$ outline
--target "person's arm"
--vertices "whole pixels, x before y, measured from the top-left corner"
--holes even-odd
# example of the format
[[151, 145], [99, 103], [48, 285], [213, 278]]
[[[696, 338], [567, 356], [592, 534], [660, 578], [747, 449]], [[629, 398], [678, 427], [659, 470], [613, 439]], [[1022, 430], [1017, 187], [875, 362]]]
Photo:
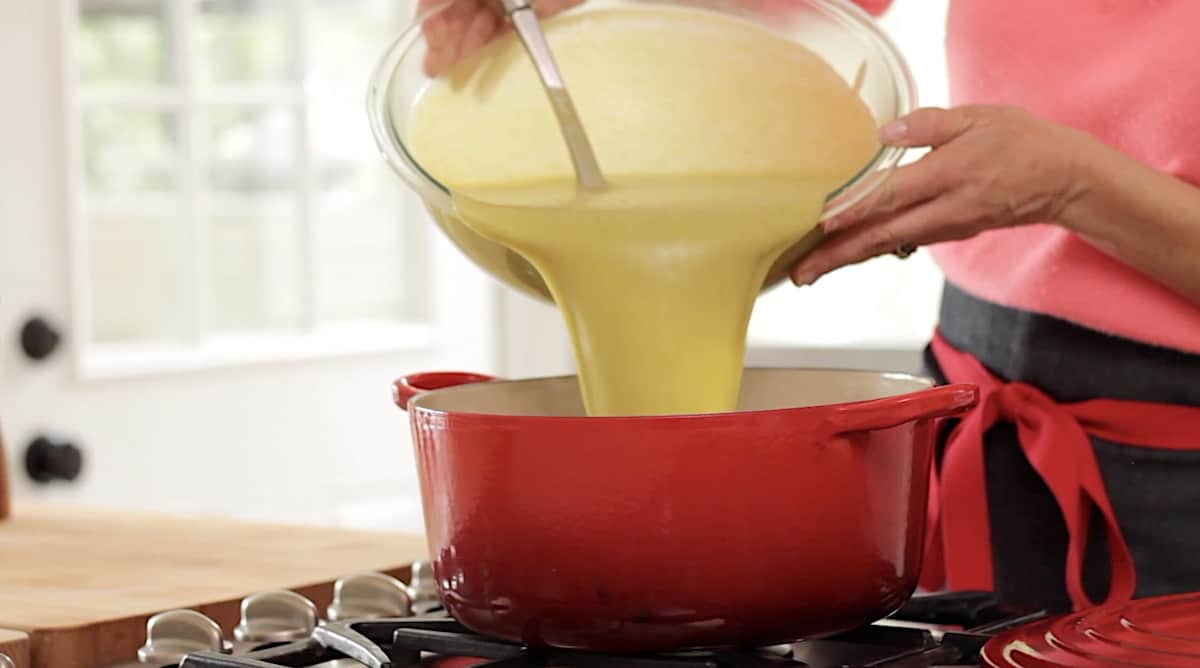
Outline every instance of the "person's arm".
[[1084, 133], [1043, 121], [1024, 111], [1010, 107], [972, 106], [949, 109], [922, 109], [881, 129], [881, 141], [894, 146], [934, 148], [917, 162], [898, 168], [877, 193], [824, 223], [828, 238], [792, 270], [793, 281], [804, 285], [837, 268], [891, 252], [900, 247], [964, 239], [989, 229], [1032, 223], [1057, 223], [1200, 305], [1200, 188], [1147, 167]]
[[1095, 142], [1077, 167], [1079, 195], [1063, 211], [1058, 222], [1088, 240], [1099, 248], [1200, 304], [1200, 188], [1150, 168], [1105, 145]]

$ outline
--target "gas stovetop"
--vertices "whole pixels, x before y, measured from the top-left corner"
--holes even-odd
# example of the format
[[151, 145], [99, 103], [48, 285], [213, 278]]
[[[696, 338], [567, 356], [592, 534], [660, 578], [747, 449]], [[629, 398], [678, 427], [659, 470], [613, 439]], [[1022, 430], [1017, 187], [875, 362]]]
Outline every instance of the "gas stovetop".
[[457, 623], [438, 606], [427, 563], [416, 565], [411, 587], [379, 573], [339, 579], [326, 619], [318, 621], [314, 604], [292, 592], [269, 592], [249, 597], [242, 602], [242, 622], [235, 630], [235, 642], [225, 641], [215, 623], [192, 611], [170, 611], [151, 619], [139, 664], [188, 668], [362, 668], [402, 668], [411, 666], [574, 667], [625, 666], [633, 668], [922, 668], [978, 665], [979, 650], [996, 633], [1045, 617], [1044, 612], [1000, 606], [989, 594], [973, 592], [916, 596], [890, 618], [847, 633], [785, 645], [743, 650], [622, 656], [576, 651], [535, 649], [478, 635]]

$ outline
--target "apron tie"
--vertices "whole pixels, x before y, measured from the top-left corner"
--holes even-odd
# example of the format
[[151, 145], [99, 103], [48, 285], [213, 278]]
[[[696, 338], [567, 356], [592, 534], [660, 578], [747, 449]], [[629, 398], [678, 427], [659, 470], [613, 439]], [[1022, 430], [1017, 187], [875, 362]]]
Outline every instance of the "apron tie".
[[976, 358], [951, 346], [938, 331], [930, 346], [946, 378], [953, 383], [974, 383], [981, 389], [978, 407], [960, 421], [947, 442], [939, 470], [936, 466], [931, 481], [925, 563], [920, 584], [926, 588], [994, 590], [983, 434], [1000, 421], [1015, 424], [1025, 457], [1056, 499], [1069, 535], [1064, 582], [1075, 609], [1094, 606], [1083, 588], [1083, 568], [1093, 510], [1098, 510], [1105, 524], [1112, 576], [1106, 601], [1132, 599], [1136, 588], [1136, 574], [1132, 555], [1113, 511], [1089, 435], [1116, 442], [1173, 450], [1200, 449], [1200, 409], [1187, 406], [1103, 399], [1060, 404], [1036, 387], [1022, 382], [1006, 383], [987, 370]]

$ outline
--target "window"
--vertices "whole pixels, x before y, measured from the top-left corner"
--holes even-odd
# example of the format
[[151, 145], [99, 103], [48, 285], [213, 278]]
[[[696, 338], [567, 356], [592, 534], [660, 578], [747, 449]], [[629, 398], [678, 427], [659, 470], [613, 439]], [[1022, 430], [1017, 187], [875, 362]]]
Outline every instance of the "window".
[[[905, 260], [883, 257], [835, 272], [820, 279], [815, 288], [798, 289], [787, 282], [758, 299], [749, 333], [752, 345], [777, 347], [914, 349], [924, 345], [933, 330], [941, 293], [942, 275], [925, 250]], [[903, 53], [917, 81], [920, 106], [944, 106], [948, 103], [944, 35], [948, 0], [897, 0], [880, 22]], [[918, 158], [919, 153], [910, 153], [905, 162]]]
[[391, 343], [420, 343], [431, 308], [413, 277], [422, 275], [431, 232], [404, 188], [378, 156], [365, 116], [365, 84], [379, 54], [412, 17], [412, 3], [395, 0], [66, 0], [77, 8], [71, 73], [78, 201], [73, 218], [77, 294], [84, 351], [91, 360], [126, 360], [157, 350], [175, 361], [200, 358], [256, 339], [277, 350], [279, 341], [327, 340], [338, 331], [355, 330], [354, 342], [364, 342], [363, 332], [374, 331]]

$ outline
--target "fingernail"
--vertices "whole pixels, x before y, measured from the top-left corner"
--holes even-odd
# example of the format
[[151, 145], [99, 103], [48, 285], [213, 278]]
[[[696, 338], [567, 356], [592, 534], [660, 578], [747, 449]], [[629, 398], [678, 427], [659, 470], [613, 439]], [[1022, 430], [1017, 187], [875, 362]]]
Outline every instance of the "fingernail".
[[821, 225], [822, 231], [826, 233], [834, 232], [845, 224], [844, 218], [837, 216], [833, 216], [826, 220]]
[[885, 124], [879, 131], [880, 137], [883, 142], [889, 144], [901, 141], [908, 135], [908, 124], [902, 119], [898, 119]]
[[812, 271], [804, 271], [793, 274], [793, 283], [798, 287], [806, 286], [814, 283], [817, 277]]

